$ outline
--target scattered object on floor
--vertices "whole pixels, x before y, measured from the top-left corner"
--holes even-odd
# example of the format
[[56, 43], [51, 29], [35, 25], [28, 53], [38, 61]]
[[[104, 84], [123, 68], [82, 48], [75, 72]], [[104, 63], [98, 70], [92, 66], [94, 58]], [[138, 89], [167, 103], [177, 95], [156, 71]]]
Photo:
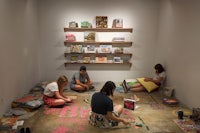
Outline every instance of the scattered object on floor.
[[26, 129], [26, 133], [31, 133], [30, 128], [28, 126]]
[[192, 112], [192, 116], [191, 114], [190, 119], [192, 119], [196, 124], [200, 125], [200, 108], [193, 108]]
[[172, 87], [166, 87], [165, 86], [164, 91], [165, 96], [169, 97], [173, 96], [174, 88]]
[[183, 120], [184, 112], [181, 110], [179, 110], [178, 113], [178, 119]]
[[27, 112], [25, 109], [21, 108], [12, 108], [8, 110], [4, 115], [6, 117], [16, 116], [20, 116], [26, 114]]
[[134, 124], [139, 127], [142, 127], [142, 125], [143, 124], [139, 123]]
[[179, 120], [181, 119], [174, 119], [174, 121], [178, 126], [179, 128], [180, 126], [180, 130], [181, 129], [185, 132], [195, 132], [200, 130], [200, 127], [196, 126], [194, 121], [193, 121], [189, 119]]
[[179, 103], [180, 102], [176, 99], [174, 98], [164, 98], [163, 100], [163, 104], [168, 105], [178, 105]]
[[149, 131], [150, 130], [149, 127], [148, 127], [140, 116], [137, 117], [140, 119], [143, 124], [144, 126], [145, 124], [146, 129]]
[[23, 120], [28, 119], [33, 116], [39, 111], [37, 110], [32, 112], [27, 112], [27, 113], [18, 117], [18, 120]]
[[124, 92], [123, 88], [121, 86], [117, 86], [115, 90], [116, 91], [120, 93]]
[[84, 98], [84, 102], [89, 103], [91, 103], [88, 101], [90, 100], [86, 98], [85, 100]]
[[24, 120], [19, 120], [21, 121], [17, 121], [12, 127], [13, 130], [15, 130], [19, 127], [17, 126], [23, 126], [24, 122]]
[[0, 120], [0, 131], [6, 129], [10, 129], [13, 127], [11, 126], [15, 126], [14, 125], [18, 119], [18, 117], [16, 116], [12, 117], [2, 117]]
[[34, 96], [34, 95], [29, 94], [21, 98], [17, 99], [13, 101], [11, 106], [13, 107], [11, 108], [22, 108], [28, 111], [32, 111], [39, 108], [40, 106], [41, 108], [41, 104], [42, 106], [44, 102], [43, 101], [41, 97], [38, 98], [38, 96]]
[[136, 109], [135, 108], [135, 103], [136, 101], [132, 99], [124, 98], [124, 108], [132, 110]]
[[23, 128], [21, 128], [20, 131], [20, 133], [25, 133], [25, 129]]

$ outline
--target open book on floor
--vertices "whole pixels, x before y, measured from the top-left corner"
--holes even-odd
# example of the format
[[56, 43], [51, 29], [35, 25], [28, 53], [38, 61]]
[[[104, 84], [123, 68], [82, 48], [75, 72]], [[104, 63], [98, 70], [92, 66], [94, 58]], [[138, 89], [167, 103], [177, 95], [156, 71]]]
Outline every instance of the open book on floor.
[[136, 109], [135, 108], [135, 103], [136, 101], [132, 99], [124, 98], [124, 108], [132, 110]]

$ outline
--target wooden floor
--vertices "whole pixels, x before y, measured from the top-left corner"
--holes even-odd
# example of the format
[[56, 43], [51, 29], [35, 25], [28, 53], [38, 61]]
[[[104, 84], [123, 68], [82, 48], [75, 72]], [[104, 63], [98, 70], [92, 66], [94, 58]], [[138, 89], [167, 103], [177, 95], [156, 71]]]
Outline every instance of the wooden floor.
[[[178, 127], [174, 121], [177, 119], [177, 112], [180, 108], [187, 112], [192, 112], [180, 103], [178, 106], [167, 106], [162, 103], [163, 96], [161, 91], [153, 92], [152, 93], [142, 92], [135, 93], [131, 92], [126, 93], [120, 92], [115, 91], [113, 99], [114, 104], [123, 104], [123, 98], [129, 98], [135, 94], [139, 99], [140, 97], [140, 101], [136, 102], [136, 108], [134, 111], [126, 109], [124, 110], [121, 117], [123, 117], [131, 120], [135, 120], [135, 122], [128, 126], [122, 125], [124, 124], [119, 124], [119, 126], [112, 129], [102, 129], [91, 126], [88, 122], [88, 118], [90, 110], [90, 104], [83, 100], [86, 99], [91, 99], [92, 94], [101, 89], [104, 83], [95, 83], [95, 90], [82, 93], [75, 92], [68, 89], [65, 93], [72, 96], [77, 96], [77, 99], [70, 105], [59, 108], [49, 108], [44, 105], [40, 108], [34, 112], [31, 112], [35, 114], [25, 121], [23, 127], [25, 128], [29, 127], [32, 133], [80, 133], [78, 132], [85, 133], [100, 133], [104, 132], [113, 133], [119, 133], [123, 132], [128, 133], [147, 133], [145, 132], [154, 133], [181, 133], [184, 131], [179, 127]], [[142, 127], [134, 126], [137, 124], [142, 124]]]

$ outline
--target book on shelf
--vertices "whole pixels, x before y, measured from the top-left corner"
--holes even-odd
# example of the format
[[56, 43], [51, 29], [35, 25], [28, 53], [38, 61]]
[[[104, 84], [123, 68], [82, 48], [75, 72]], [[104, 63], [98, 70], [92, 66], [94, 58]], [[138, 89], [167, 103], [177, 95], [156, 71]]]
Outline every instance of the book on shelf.
[[115, 42], [124, 42], [125, 41], [125, 37], [113, 37], [112, 41]]
[[84, 41], [87, 41], [85, 42], [90, 41], [95, 41], [95, 32], [84, 32]]
[[90, 63], [90, 57], [84, 57], [83, 59], [83, 63]]
[[121, 60], [121, 57], [113, 57], [113, 62], [116, 63], [123, 63], [123, 60]]
[[112, 45], [100, 45], [99, 48], [99, 53], [112, 53]]
[[73, 63], [77, 63], [78, 61], [78, 55], [71, 55], [70, 62]]
[[66, 41], [76, 41], [76, 38], [74, 34], [66, 34]]
[[136, 101], [132, 99], [124, 98], [124, 108], [132, 110], [136, 109], [135, 108], [135, 103]]
[[74, 44], [76, 45], [72, 44], [71, 45], [70, 49], [71, 53], [82, 53], [82, 45], [78, 45]]
[[113, 22], [112, 28], [123, 28], [123, 19], [119, 18], [120, 19], [114, 19]]
[[95, 62], [98, 63], [107, 63], [107, 57], [95, 57]]
[[89, 22], [87, 21], [82, 21], [81, 24], [81, 28], [88, 28], [89, 26]]
[[78, 27], [78, 23], [74, 22], [76, 21], [73, 21], [69, 22], [69, 28], [77, 28]]
[[82, 21], [81, 24], [81, 28], [92, 28], [92, 24], [87, 21]]
[[85, 53], [95, 53], [96, 51], [95, 50], [95, 46], [93, 45], [87, 45], [87, 47], [85, 49]]
[[125, 53], [122, 51], [124, 51], [123, 47], [116, 47], [114, 51], [114, 53], [118, 54]]
[[108, 27], [108, 23], [107, 25], [108, 21], [108, 17], [106, 16], [96, 16], [96, 28], [107, 28]]

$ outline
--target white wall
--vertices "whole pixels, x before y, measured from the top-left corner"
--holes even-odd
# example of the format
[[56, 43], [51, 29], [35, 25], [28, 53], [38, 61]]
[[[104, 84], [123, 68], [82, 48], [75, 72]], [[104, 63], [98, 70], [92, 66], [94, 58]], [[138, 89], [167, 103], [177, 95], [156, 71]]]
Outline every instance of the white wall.
[[[0, 105], [0, 115], [2, 115], [10, 105], [13, 99], [20, 97], [29, 91], [31, 87], [41, 80], [51, 80], [56, 78], [61, 74], [66, 74], [70, 79], [72, 75], [79, 67], [67, 69], [64, 68], [65, 59], [63, 55], [67, 49], [64, 45], [65, 35], [63, 28], [68, 26], [68, 22], [74, 20], [78, 22], [80, 27], [80, 22], [83, 20], [91, 21], [95, 27], [95, 16], [99, 16], [104, 15], [108, 16], [109, 20], [108, 26], [111, 27], [112, 19], [117, 18], [123, 18], [124, 22], [124, 27], [131, 27], [135, 29], [132, 34], [127, 34], [127, 39], [134, 42], [133, 46], [129, 50], [133, 53], [132, 62], [133, 64], [131, 68], [126, 69], [115, 67], [111, 70], [101, 69], [95, 69], [88, 65], [88, 71], [94, 81], [107, 81], [105, 80], [121, 81], [125, 78], [131, 78], [143, 76], [151, 76], [154, 72], [153, 67], [155, 63], [159, 62], [165, 64], [167, 71], [167, 85], [176, 87], [176, 96], [187, 105], [190, 107], [199, 107], [198, 96], [200, 90], [198, 86], [200, 62], [198, 61], [200, 45], [198, 44], [199, 40], [200, 26], [199, 27], [200, 18], [198, 14], [200, 9], [200, 1], [196, 0], [184, 0], [180, 1], [176, 0], [111, 0], [107, 1], [77, 0], [38, 0], [0, 0], [0, 58], [1, 62], [0, 69], [0, 82], [1, 86]], [[101, 37], [101, 39], [110, 39], [110, 35], [106, 33], [107, 37]], [[39, 32], [38, 30], [39, 23]]]
[[1, 0], [0, 3], [0, 58], [1, 62], [0, 69], [0, 82], [1, 86], [0, 103], [0, 116], [10, 107], [13, 100], [22, 96], [30, 90], [33, 85], [38, 82], [39, 78], [38, 45], [38, 31], [37, 4], [37, 0]]
[[[64, 57], [64, 53], [67, 49], [64, 45], [65, 35], [64, 31], [64, 27], [67, 27], [69, 21], [74, 21], [78, 22], [80, 27], [80, 22], [86, 20], [92, 23], [95, 28], [95, 16], [108, 16], [108, 27], [112, 27], [112, 20], [115, 18], [123, 18], [124, 22], [124, 27], [128, 28], [130, 27], [134, 29], [132, 34], [126, 33], [128, 41], [132, 41], [134, 42], [133, 46], [129, 49], [133, 54], [131, 61], [133, 65], [129, 68], [114, 67], [111, 69], [106, 70], [106, 68], [94, 69], [96, 68], [89, 65], [87, 70], [91, 77], [93, 81], [105, 81], [110, 80], [117, 81], [121, 81], [126, 78], [131, 78], [143, 76], [150, 76], [154, 71], [153, 67], [155, 63], [154, 61], [155, 55], [155, 47], [157, 39], [158, 11], [158, 4], [157, 0], [103, 0], [99, 1], [89, 0], [48, 0], [38, 0], [39, 4], [40, 32], [40, 38], [41, 42], [40, 47], [41, 58], [40, 62], [41, 68], [41, 80], [51, 80], [57, 78], [61, 74], [65, 74], [70, 80], [73, 73], [79, 69], [79, 66], [74, 66], [70, 68], [64, 68], [64, 62], [66, 61]], [[110, 41], [112, 35], [109, 35], [112, 33], [102, 33], [106, 36], [100, 38], [105, 40]], [[79, 36], [78, 39], [84, 39]]]
[[158, 44], [157, 58], [156, 60], [161, 62], [165, 64], [167, 69], [167, 85], [175, 88], [176, 95], [178, 99], [179, 99], [184, 103], [191, 108], [194, 107], [200, 107], [199, 96], [200, 92], [199, 85], [200, 74], [199, 73], [200, 63], [199, 59], [200, 55], [199, 49], [200, 50], [200, 18], [199, 12], [200, 12], [200, 0], [180, 0], [182, 1], [176, 0], [162, 0], [160, 7], [160, 23], [159, 27]]

